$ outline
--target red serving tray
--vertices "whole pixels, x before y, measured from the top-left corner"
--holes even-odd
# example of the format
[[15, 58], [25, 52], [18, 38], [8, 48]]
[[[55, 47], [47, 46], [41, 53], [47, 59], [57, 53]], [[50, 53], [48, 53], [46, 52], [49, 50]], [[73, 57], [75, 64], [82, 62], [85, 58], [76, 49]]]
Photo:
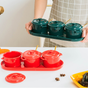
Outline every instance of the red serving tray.
[[[1, 63], [1, 67], [5, 70], [16, 71], [53, 71], [61, 69], [63, 66], [63, 61], [61, 59], [59, 62], [59, 65], [56, 67], [51, 68], [47, 68], [45, 67], [41, 64], [39, 67], [35, 68], [24, 67], [24, 65], [21, 65], [21, 67], [14, 68], [12, 67], [6, 67], [3, 60]], [[41, 61], [41, 63], [42, 63], [42, 62]]]

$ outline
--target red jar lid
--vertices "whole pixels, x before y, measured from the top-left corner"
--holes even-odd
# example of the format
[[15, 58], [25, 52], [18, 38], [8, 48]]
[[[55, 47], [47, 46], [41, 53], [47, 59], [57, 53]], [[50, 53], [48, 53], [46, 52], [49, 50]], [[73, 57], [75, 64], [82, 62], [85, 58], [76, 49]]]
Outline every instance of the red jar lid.
[[26, 78], [23, 74], [19, 73], [11, 73], [13, 74], [8, 74], [10, 75], [6, 76], [5, 80], [10, 83], [17, 83], [21, 82]]
[[41, 56], [41, 52], [39, 52], [36, 50], [28, 50], [24, 52], [23, 55], [24, 58], [29, 57], [37, 57]]
[[53, 56], [58, 57], [56, 56], [61, 56], [62, 54], [57, 51], [53, 50], [46, 50], [48, 51], [44, 51], [42, 55], [44, 57]]

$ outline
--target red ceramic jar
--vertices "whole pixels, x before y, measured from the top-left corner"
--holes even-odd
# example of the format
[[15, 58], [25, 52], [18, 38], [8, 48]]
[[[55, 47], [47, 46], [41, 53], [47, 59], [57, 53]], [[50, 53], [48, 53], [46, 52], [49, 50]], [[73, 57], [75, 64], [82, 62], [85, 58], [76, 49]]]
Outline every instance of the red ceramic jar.
[[59, 63], [60, 59], [60, 57], [62, 54], [57, 51], [53, 50], [48, 50], [44, 52], [43, 51], [42, 58], [43, 62], [45, 67], [57, 67]]
[[8, 52], [3, 55], [3, 58], [2, 58], [5, 63], [5, 66], [8, 67], [17, 67], [21, 66], [21, 52], [13, 51], [9, 52]]
[[27, 67], [38, 67], [40, 64], [41, 53], [35, 50], [27, 50], [29, 51], [25, 51], [22, 56], [23, 56], [22, 60], [24, 61], [24, 66]]

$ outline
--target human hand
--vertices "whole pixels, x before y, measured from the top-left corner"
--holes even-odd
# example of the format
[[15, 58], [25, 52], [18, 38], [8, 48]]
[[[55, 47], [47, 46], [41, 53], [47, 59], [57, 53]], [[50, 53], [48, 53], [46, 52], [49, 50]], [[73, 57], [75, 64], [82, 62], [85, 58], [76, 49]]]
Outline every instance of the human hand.
[[80, 42], [84, 43], [88, 42], [88, 27], [85, 27], [83, 30], [82, 37], [84, 37], [84, 39]]
[[30, 30], [32, 30], [33, 25], [31, 21], [25, 24], [25, 29], [27, 30], [28, 34], [30, 34], [29, 31]]

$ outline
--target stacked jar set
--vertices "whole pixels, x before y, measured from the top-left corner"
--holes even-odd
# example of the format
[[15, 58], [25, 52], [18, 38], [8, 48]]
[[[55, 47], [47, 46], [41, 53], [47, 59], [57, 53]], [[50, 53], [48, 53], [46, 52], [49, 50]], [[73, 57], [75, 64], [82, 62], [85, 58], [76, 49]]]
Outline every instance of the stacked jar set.
[[61, 58], [60, 57], [62, 54], [55, 50], [49, 50], [45, 51], [42, 53], [36, 50], [28, 50], [23, 53], [16, 51], [6, 52], [8, 53], [3, 54], [3, 56], [2, 60], [3, 60], [1, 64], [2, 68], [6, 70], [16, 70], [25, 71], [29, 70], [30, 71], [36, 71], [34, 70], [39, 71], [52, 71], [60, 69], [63, 65], [63, 61], [59, 59]]
[[37, 36], [49, 38], [57, 39], [69, 41], [74, 41], [74, 42], [83, 40], [82, 36], [82, 32], [83, 26], [81, 24], [77, 23], [70, 23], [66, 24], [60, 21], [51, 21], [49, 22], [45, 19], [37, 18], [39, 19], [35, 19], [32, 21], [33, 27], [34, 28], [30, 31], [30, 35], [31, 34], [35, 36]]

